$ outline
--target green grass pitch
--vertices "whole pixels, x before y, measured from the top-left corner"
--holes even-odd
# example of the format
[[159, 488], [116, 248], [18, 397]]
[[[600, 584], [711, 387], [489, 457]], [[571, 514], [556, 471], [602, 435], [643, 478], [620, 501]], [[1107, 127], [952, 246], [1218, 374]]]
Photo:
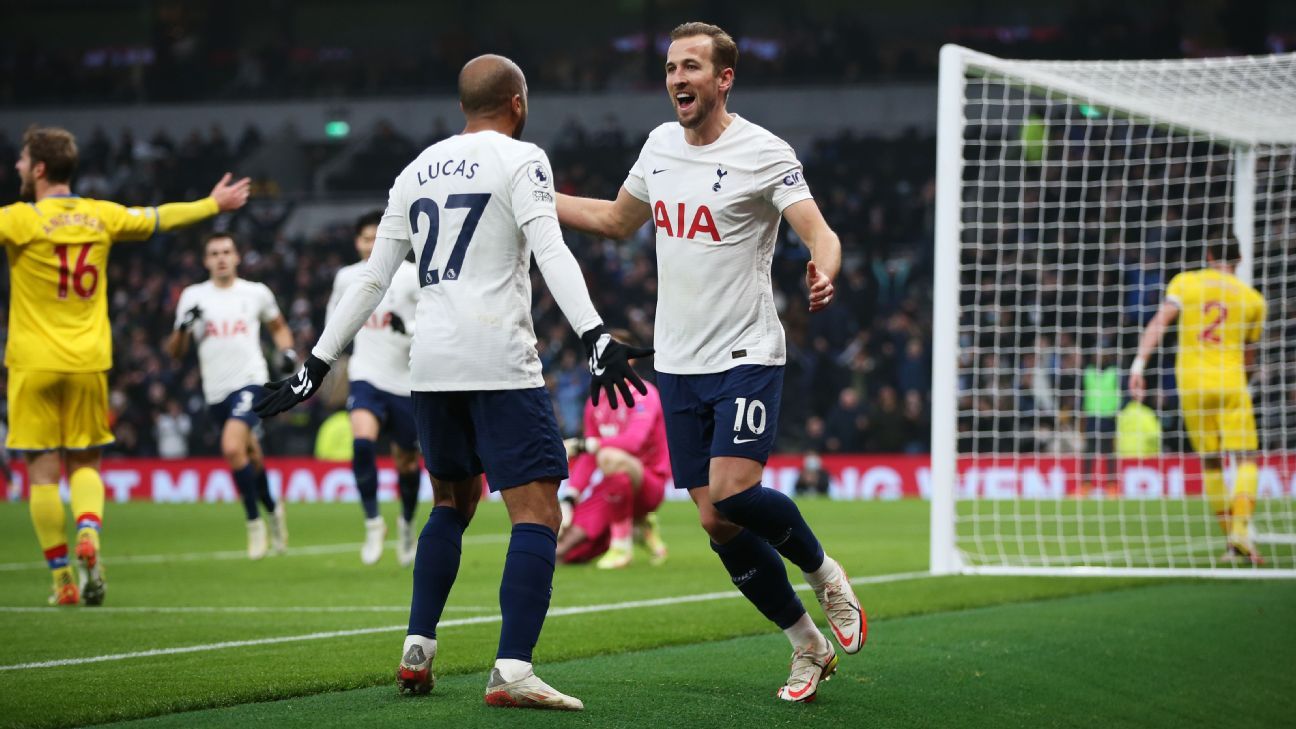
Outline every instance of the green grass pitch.
[[[661, 517], [672, 556], [666, 566], [652, 569], [642, 557], [626, 571], [607, 573], [587, 567], [560, 568], [536, 659], [539, 675], [584, 700], [588, 710], [575, 716], [487, 709], [480, 699], [497, 640], [497, 590], [509, 524], [499, 503], [485, 504], [467, 535], [461, 572], [440, 632], [437, 688], [426, 698], [397, 697], [393, 683], [407, 611], [410, 577], [389, 552], [375, 568], [359, 564], [360, 513], [356, 504], [290, 505], [291, 554], [251, 563], [240, 557], [244, 535], [236, 505], [109, 504], [104, 551], [110, 588], [105, 609], [44, 609], [48, 584], [23, 503], [0, 506], [0, 726], [71, 726], [126, 720], [161, 726], [493, 726], [503, 721], [528, 726], [825, 726], [1289, 726], [1296, 715], [1296, 583], [1118, 579], [926, 577], [927, 505], [921, 502], [809, 502], [801, 506], [828, 548], [850, 570], [871, 620], [870, 640], [859, 655], [842, 657], [840, 670], [813, 705], [784, 705], [772, 696], [786, 674], [787, 642], [734, 592], [685, 503], [668, 503]], [[810, 592], [801, 593], [814, 617], [823, 620]], [[29, 665], [90, 658], [74, 665]]]

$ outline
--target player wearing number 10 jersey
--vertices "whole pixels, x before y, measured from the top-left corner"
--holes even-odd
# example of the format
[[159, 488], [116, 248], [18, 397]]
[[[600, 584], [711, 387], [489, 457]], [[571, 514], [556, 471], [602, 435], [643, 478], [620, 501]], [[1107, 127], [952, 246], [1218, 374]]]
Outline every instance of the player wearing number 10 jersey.
[[785, 701], [813, 701], [820, 682], [834, 673], [839, 659], [795, 595], [780, 554], [799, 567], [813, 587], [839, 643], [848, 654], [859, 651], [867, 635], [864, 614], [842, 567], [826, 554], [794, 502], [778, 490], [762, 486], [763, 467], [775, 440], [786, 352], [771, 283], [771, 266], [779, 224], [784, 217], [811, 251], [806, 273], [810, 312], [829, 305], [840, 260], [840, 243], [814, 201], [791, 146], [766, 130], [726, 110], [727, 97], [733, 85], [738, 48], [721, 28], [703, 23], [686, 23], [673, 30], [665, 64], [666, 85], [678, 120], [653, 130], [614, 202], [559, 195], [557, 204], [560, 223], [611, 238], [625, 239], [649, 219], [656, 228], [659, 294], [655, 328], [656, 366], [675, 486], [688, 489], [714, 550], [742, 593], [788, 636], [794, 651], [789, 678], [776, 694]]
[[[1267, 306], [1262, 295], [1234, 275], [1234, 267], [1241, 257], [1238, 243], [1231, 238], [1210, 243], [1206, 249], [1207, 268], [1175, 275], [1167, 288], [1166, 299], [1144, 332], [1130, 374], [1130, 391], [1140, 401], [1147, 393], [1143, 370], [1150, 355], [1159, 344], [1166, 328], [1180, 316], [1176, 371], [1177, 387], [1188, 437], [1201, 459], [1204, 491], [1228, 542], [1224, 560], [1247, 559], [1256, 564], [1263, 562], [1249, 533], [1258, 483], [1258, 472], [1255, 460], [1258, 439], [1248, 384], [1248, 371], [1254, 364], [1255, 346], [1262, 335]], [[1223, 470], [1223, 455], [1232, 454], [1237, 465], [1232, 500], [1228, 499]]]
[[[238, 209], [246, 202], [250, 180], [231, 183], [228, 173], [213, 189], [211, 196], [194, 202], [135, 208], [73, 196], [70, 184], [79, 159], [73, 135], [62, 129], [33, 127], [26, 132], [17, 166], [23, 197], [29, 200], [0, 208], [0, 240], [5, 246], [11, 281], [9, 332], [5, 355], [10, 416], [7, 447], [27, 454], [30, 509], [37, 536], [54, 578], [54, 604], [76, 604], [82, 596], [88, 605], [102, 604], [104, 589], [99, 554], [105, 488], [99, 474], [100, 449], [114, 440], [108, 424], [108, 374], [112, 361], [111, 331], [107, 315], [106, 265], [113, 242], [146, 240], [155, 233], [202, 221], [222, 211]], [[80, 587], [69, 563], [63, 509], [58, 490], [60, 467], [65, 459], [77, 528], [77, 557], [86, 571]]]

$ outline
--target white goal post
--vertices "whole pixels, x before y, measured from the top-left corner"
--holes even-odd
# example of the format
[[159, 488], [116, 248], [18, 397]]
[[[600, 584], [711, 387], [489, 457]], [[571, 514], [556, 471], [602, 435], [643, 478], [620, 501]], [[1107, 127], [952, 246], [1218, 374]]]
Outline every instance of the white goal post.
[[[1164, 576], [1296, 579], [1296, 54], [1169, 61], [1027, 61], [1002, 59], [949, 44], [940, 53], [935, 244], [930, 569], [937, 574]], [[1176, 383], [1177, 327], [1191, 316], [1181, 315], [1146, 365], [1147, 407], [1131, 406], [1128, 377], [1140, 335], [1165, 299], [1167, 285], [1177, 274], [1207, 268], [1206, 248], [1233, 236], [1241, 253], [1236, 275], [1264, 295], [1268, 311], [1260, 330], [1212, 300], [1215, 319], [1185, 330], [1215, 337], [1232, 327], [1254, 343], [1255, 366], [1249, 368], [1252, 430], [1236, 397], [1227, 409], [1188, 409]], [[1230, 557], [1230, 541], [1255, 546], [1265, 564]], [[1255, 490], [1254, 513], [1230, 492], [1240, 482]]]

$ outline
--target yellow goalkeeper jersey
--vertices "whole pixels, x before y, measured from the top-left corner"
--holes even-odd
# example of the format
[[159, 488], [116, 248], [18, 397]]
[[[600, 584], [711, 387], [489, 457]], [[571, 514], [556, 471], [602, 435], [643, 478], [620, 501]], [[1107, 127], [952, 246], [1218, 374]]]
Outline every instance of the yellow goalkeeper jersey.
[[0, 241], [5, 245], [11, 280], [9, 333], [4, 362], [9, 369], [63, 372], [92, 372], [110, 370], [112, 359], [111, 331], [107, 314], [106, 266], [112, 242], [145, 240], [159, 230], [169, 230], [217, 215], [217, 204], [211, 197], [191, 203], [174, 203], [156, 207], [130, 208], [111, 202], [68, 196], [48, 196], [36, 203], [17, 203], [0, 208]]
[[1241, 389], [1246, 387], [1245, 346], [1260, 339], [1266, 315], [1266, 302], [1260, 293], [1231, 274], [1210, 268], [1178, 274], [1170, 283], [1165, 296], [1181, 310], [1180, 318], [1176, 370], [1180, 389]]

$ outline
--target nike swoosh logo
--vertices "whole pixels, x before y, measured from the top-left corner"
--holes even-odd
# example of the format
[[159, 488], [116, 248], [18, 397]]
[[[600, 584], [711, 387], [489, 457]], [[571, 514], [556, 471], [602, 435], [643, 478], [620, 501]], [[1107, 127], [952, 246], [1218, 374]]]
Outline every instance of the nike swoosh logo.
[[295, 382], [290, 386], [295, 395], [302, 395], [308, 387], [308, 383], [305, 377], [300, 377], [301, 382]]
[[662, 172], [668, 171], [669, 168], [665, 168], [663, 169], [656, 169], [652, 170], [652, 174], [654, 175], [658, 174]]
[[758, 440], [758, 438], [750, 438], [742, 439], [736, 436], [732, 439], [734, 444], [742, 444], [752, 442]]

